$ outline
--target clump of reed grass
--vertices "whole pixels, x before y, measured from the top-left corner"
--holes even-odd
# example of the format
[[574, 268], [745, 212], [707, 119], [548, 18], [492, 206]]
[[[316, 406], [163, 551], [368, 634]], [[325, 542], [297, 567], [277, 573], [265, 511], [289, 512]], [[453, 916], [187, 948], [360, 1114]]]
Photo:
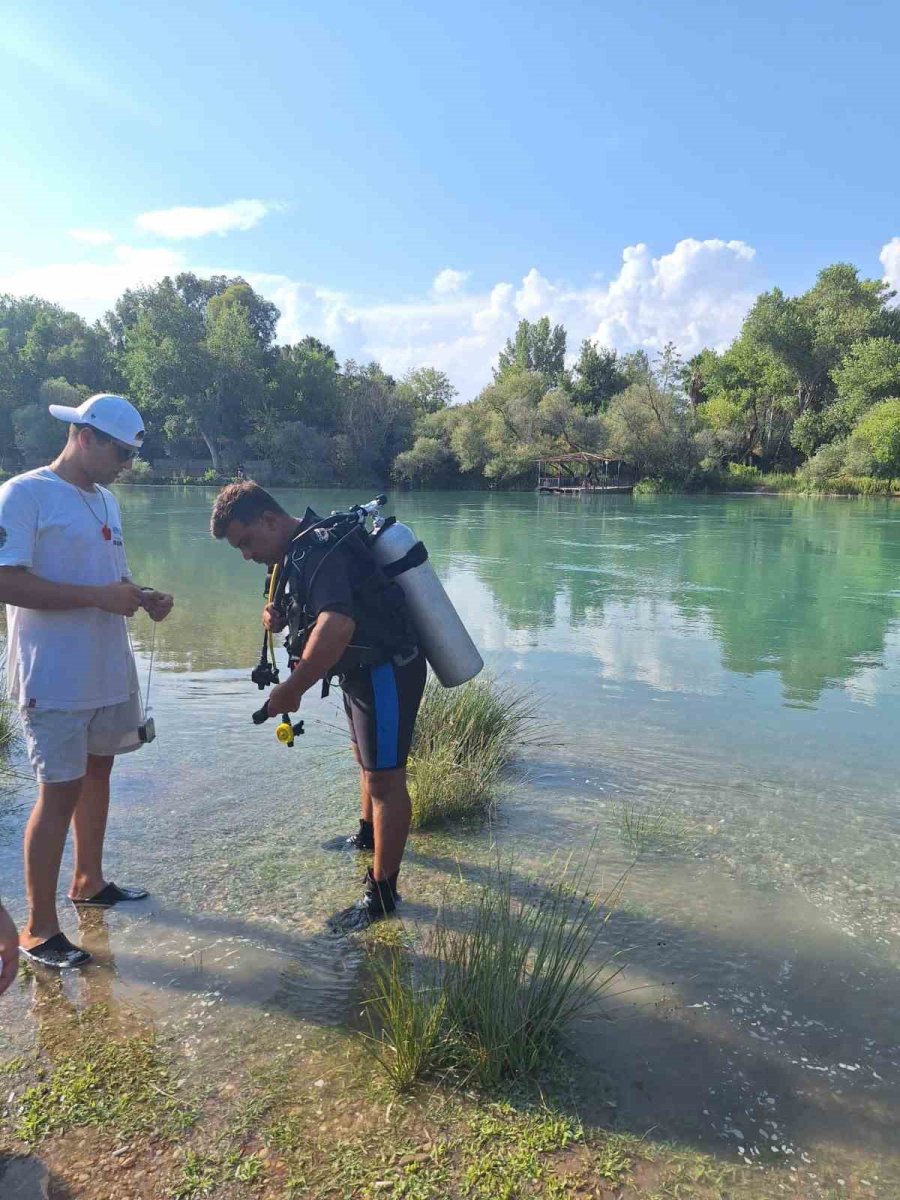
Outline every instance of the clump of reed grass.
[[417, 965], [396, 948], [385, 958], [372, 957], [375, 991], [367, 1007], [377, 1055], [393, 1086], [401, 1092], [423, 1077], [449, 1073], [484, 1088], [494, 1088], [508, 1077], [532, 1074], [551, 1057], [568, 1022], [608, 987], [621, 970], [616, 953], [595, 956], [598, 942], [618, 896], [618, 887], [602, 900], [585, 888], [585, 869], [564, 864], [552, 883], [533, 888], [529, 897], [517, 897], [512, 869], [498, 867], [484, 886], [462, 929], [452, 927], [440, 917]]
[[407, 1091], [416, 1080], [435, 1071], [442, 1064], [449, 1064], [454, 1053], [447, 1026], [447, 996], [431, 981], [415, 979], [412, 963], [399, 946], [391, 945], [385, 958], [372, 958], [375, 991], [368, 1003], [367, 1012], [375, 1035], [375, 1023], [372, 1018], [376, 1014], [380, 1033], [370, 1038], [377, 1059], [397, 1092]]
[[420, 828], [445, 820], [486, 816], [496, 803], [502, 774], [525, 743], [531, 740], [529, 727], [536, 720], [537, 700], [520, 689], [498, 683], [489, 676], [473, 680], [455, 689], [444, 689], [432, 678], [428, 682], [418, 716], [408, 768], [409, 786], [413, 804], [413, 827]]
[[695, 848], [698, 842], [697, 830], [688, 819], [665, 804], [651, 805], [624, 802], [618, 810], [620, 835], [635, 855], [651, 852], [668, 853], [686, 852]]

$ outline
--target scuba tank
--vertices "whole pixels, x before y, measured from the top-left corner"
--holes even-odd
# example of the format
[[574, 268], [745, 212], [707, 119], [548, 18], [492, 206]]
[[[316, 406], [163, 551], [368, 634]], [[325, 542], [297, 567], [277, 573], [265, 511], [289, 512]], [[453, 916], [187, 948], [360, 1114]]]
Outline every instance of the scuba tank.
[[408, 526], [392, 518], [376, 518], [374, 531], [369, 538], [369, 548], [384, 575], [396, 582], [403, 591], [407, 606], [427, 659], [441, 684], [447, 688], [456, 687], [477, 675], [483, 668], [483, 660], [430, 563], [427, 550]]

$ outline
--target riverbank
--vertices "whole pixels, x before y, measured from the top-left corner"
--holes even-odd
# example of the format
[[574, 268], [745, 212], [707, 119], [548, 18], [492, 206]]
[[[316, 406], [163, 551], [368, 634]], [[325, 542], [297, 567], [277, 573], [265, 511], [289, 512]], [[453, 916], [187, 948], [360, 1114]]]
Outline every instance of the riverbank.
[[237, 1069], [198, 1079], [204, 1064], [187, 1061], [176, 1045], [135, 1028], [124, 1031], [120, 1015], [98, 1006], [80, 1011], [54, 1061], [27, 1059], [4, 1066], [4, 1087], [20, 1102], [14, 1136], [0, 1136], [0, 1151], [46, 1177], [47, 1189], [24, 1194], [62, 1200], [195, 1200], [211, 1196], [226, 1200], [499, 1200], [585, 1200], [589, 1197], [623, 1200], [777, 1200], [784, 1195], [832, 1200], [849, 1195], [888, 1197], [893, 1183], [877, 1177], [863, 1185], [857, 1172], [813, 1171], [787, 1147], [745, 1151], [746, 1162], [727, 1163], [708, 1153], [616, 1129], [615, 1101], [600, 1101], [567, 1078], [565, 1067], [536, 1085], [482, 1096], [457, 1086], [424, 1089], [398, 1099], [380, 1084], [364, 1045], [348, 1035], [321, 1038], [317, 1046], [273, 1046], [264, 1063], [249, 1072], [241, 1066], [247, 1047], [233, 1046]]
[[[756, 468], [730, 464], [726, 470], [695, 471], [687, 480], [644, 476], [631, 491], [636, 495], [750, 494], [865, 497], [900, 497], [900, 479], [842, 475], [822, 479], [811, 477], [803, 471], [763, 473]], [[115, 486], [133, 486], [219, 488], [235, 481], [236, 475], [210, 468], [205, 471], [187, 472], [182, 471], [170, 472], [139, 460], [132, 468], [121, 473]], [[486, 488], [483, 481], [474, 480], [444, 489], [449, 493], [464, 495], [530, 492], [536, 490], [528, 483]], [[262, 472], [257, 481], [274, 488], [318, 488], [289, 477], [274, 476], [269, 472]], [[373, 480], [360, 485], [360, 492], [373, 491], [384, 486], [383, 481]], [[13, 472], [0, 470], [0, 484], [12, 476]], [[421, 489], [405, 487], [402, 494], [412, 493]]]

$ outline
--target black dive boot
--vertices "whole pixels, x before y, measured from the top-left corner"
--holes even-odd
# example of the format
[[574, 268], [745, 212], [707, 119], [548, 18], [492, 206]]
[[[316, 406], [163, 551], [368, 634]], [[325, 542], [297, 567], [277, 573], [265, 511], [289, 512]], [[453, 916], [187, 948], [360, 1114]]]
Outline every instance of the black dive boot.
[[333, 932], [340, 933], [360, 932], [368, 928], [371, 924], [395, 912], [396, 904], [401, 898], [397, 890], [397, 884], [399, 871], [384, 881], [376, 881], [371, 870], [367, 869], [363, 897], [354, 904], [332, 916], [328, 923]]
[[358, 832], [348, 837], [339, 836], [325, 843], [322, 848], [329, 850], [341, 850], [370, 852], [374, 850], [374, 828], [371, 822], [360, 819]]

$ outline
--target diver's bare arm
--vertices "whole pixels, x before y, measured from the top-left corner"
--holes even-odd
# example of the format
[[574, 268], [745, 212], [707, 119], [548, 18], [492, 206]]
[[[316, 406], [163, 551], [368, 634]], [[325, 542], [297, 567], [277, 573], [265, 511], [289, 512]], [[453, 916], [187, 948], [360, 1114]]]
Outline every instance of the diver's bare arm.
[[308, 637], [302, 657], [288, 679], [270, 692], [269, 705], [270, 713], [294, 711], [299, 705], [302, 695], [317, 682], [321, 680], [330, 667], [339, 660], [350, 642], [355, 629], [355, 621], [343, 614], [327, 611], [320, 614]]

